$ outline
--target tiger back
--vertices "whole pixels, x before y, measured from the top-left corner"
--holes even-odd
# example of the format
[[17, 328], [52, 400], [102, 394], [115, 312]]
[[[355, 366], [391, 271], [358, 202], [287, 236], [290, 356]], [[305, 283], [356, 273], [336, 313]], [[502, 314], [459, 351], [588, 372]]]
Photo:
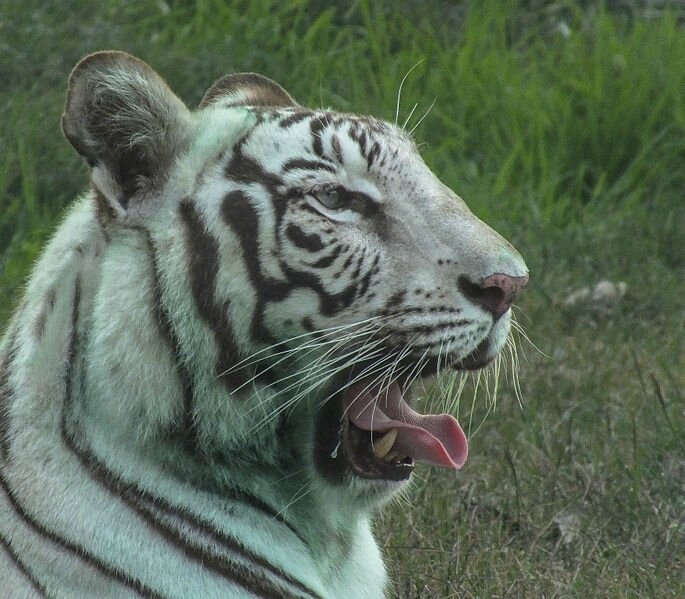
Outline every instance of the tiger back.
[[370, 527], [374, 511], [406, 485], [417, 462], [457, 470], [467, 460], [467, 440], [458, 422], [448, 414], [421, 414], [412, 407], [410, 387], [416, 380], [448, 369], [480, 369], [495, 358], [509, 335], [512, 302], [529, 277], [524, 262], [512, 246], [482, 222], [423, 163], [410, 136], [395, 126], [370, 117], [303, 108], [275, 82], [255, 74], [228, 75], [213, 85], [196, 111], [190, 111], [148, 65], [123, 52], [100, 52], [84, 58], [71, 73], [63, 122], [65, 136], [92, 168], [90, 189], [74, 203], [36, 264], [0, 347], [0, 578], [7, 597], [156, 597], [381, 598], [387, 586], [384, 564]]

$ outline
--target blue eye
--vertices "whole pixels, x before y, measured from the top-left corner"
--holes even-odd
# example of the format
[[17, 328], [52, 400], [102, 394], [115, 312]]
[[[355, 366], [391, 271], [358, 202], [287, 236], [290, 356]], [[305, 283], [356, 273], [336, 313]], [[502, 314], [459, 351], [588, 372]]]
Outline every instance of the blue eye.
[[338, 210], [347, 207], [347, 203], [343, 194], [339, 188], [328, 188], [316, 192], [312, 194], [322, 206], [330, 210]]

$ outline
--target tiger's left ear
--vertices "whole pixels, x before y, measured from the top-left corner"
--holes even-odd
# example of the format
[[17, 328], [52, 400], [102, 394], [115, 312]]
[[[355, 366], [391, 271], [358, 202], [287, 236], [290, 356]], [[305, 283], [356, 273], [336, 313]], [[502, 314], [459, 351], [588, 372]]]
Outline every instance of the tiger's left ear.
[[62, 119], [63, 130], [68, 140], [93, 168], [93, 180], [121, 216], [128, 211], [129, 204], [138, 203], [151, 191], [159, 187], [167, 177], [176, 156], [187, 146], [191, 124], [190, 112], [155, 71], [142, 61], [124, 52], [108, 51], [88, 55], [75, 67], [70, 76], [65, 109]]
[[271, 79], [256, 73], [237, 73], [227, 75], [217, 80], [204, 96], [199, 106], [203, 108], [213, 104], [219, 104], [223, 107], [245, 106], [266, 107], [298, 107], [299, 105], [285, 89]]

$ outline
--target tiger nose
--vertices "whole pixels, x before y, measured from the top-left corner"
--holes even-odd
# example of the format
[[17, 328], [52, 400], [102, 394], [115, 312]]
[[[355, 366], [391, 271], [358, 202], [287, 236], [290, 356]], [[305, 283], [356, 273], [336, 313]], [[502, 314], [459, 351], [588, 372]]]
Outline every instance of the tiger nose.
[[471, 281], [468, 277], [461, 275], [458, 280], [459, 289], [469, 300], [491, 313], [496, 320], [508, 311], [518, 293], [525, 287], [529, 278], [528, 274], [521, 276], [512, 276], [502, 273], [496, 273], [476, 282]]

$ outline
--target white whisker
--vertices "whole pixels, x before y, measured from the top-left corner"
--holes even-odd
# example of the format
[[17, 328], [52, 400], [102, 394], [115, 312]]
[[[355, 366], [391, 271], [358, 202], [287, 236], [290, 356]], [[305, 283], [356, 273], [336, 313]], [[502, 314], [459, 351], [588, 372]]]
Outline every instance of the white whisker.
[[396, 104], [396, 113], [394, 123], [396, 126], [398, 123], [401, 101], [401, 97], [403, 86], [408, 77], [412, 72], [415, 69], [426, 59], [421, 59], [410, 68], [407, 72], [402, 79], [398, 89], [397, 99]]
[[418, 106], [418, 103], [415, 103], [412, 108], [409, 114], [404, 122], [401, 128], [406, 130], [406, 127], [409, 121], [413, 115], [415, 111]]
[[423, 121], [428, 115], [437, 101], [437, 97], [436, 97], [420, 119], [419, 120], [412, 128], [409, 132], [410, 135], [413, 135], [414, 131], [418, 128]]
[[308, 495], [313, 489], [311, 483], [307, 482], [294, 494], [290, 501], [277, 512], [274, 516], [275, 519], [282, 515], [288, 509]]

